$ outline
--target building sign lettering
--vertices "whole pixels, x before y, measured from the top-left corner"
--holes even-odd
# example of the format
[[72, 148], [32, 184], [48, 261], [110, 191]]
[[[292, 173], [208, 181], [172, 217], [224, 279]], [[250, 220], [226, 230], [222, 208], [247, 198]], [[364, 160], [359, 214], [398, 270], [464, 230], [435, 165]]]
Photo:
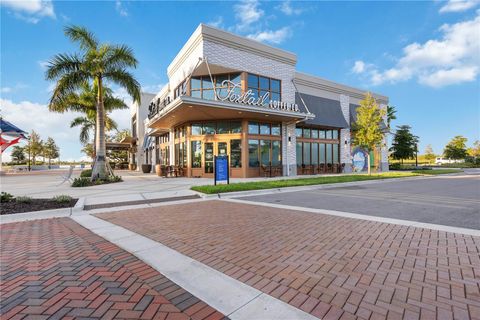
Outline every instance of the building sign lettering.
[[297, 104], [293, 103], [287, 103], [282, 101], [270, 100], [270, 94], [271, 93], [267, 92], [261, 96], [256, 97], [251, 89], [243, 93], [239, 94], [235, 92], [235, 89], [241, 89], [240, 84], [228, 80], [224, 80], [221, 86], [230, 88], [222, 95], [217, 92], [215, 92], [217, 100], [254, 106], [265, 107], [272, 109], [278, 110], [299, 112], [300, 111]]

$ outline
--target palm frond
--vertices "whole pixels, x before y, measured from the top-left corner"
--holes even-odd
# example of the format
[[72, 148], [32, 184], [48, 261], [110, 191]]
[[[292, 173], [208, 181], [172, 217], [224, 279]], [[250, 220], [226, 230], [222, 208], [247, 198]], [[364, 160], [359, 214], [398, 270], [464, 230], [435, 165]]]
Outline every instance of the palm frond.
[[85, 81], [88, 81], [89, 77], [89, 74], [81, 70], [71, 72], [62, 76], [57, 82], [50, 100], [50, 104], [62, 103], [62, 99], [64, 101], [74, 93], [80, 88], [81, 88]]
[[132, 98], [134, 102], [140, 103], [141, 98], [140, 95], [140, 85], [137, 80], [133, 76], [133, 75], [124, 69], [120, 68], [121, 69], [113, 68], [107, 70], [103, 75], [104, 78], [113, 82], [122, 87], [126, 89], [128, 93]]
[[47, 69], [45, 73], [45, 78], [48, 80], [55, 80], [63, 75], [68, 74], [72, 72], [76, 72], [80, 70], [82, 63], [81, 59], [75, 54], [58, 54], [53, 57], [50, 61], [48, 61]]
[[73, 25], [65, 27], [64, 31], [67, 36], [74, 42], [79, 43], [81, 49], [86, 50], [96, 50], [98, 46], [98, 41], [94, 35], [94, 34], [89, 31], [83, 27]]
[[107, 68], [114, 68], [116, 69], [130, 67], [136, 68], [138, 62], [134, 55], [133, 50], [129, 47], [125, 45], [114, 45], [109, 47], [106, 53], [105, 62]]
[[129, 108], [127, 104], [125, 103], [123, 99], [118, 98], [108, 95], [104, 97], [104, 107], [106, 112], [110, 112], [114, 110], [120, 110], [127, 109]]
[[108, 116], [106, 116], [105, 119], [105, 127], [107, 131], [116, 130], [117, 130], [118, 126], [116, 122], [111, 118]]

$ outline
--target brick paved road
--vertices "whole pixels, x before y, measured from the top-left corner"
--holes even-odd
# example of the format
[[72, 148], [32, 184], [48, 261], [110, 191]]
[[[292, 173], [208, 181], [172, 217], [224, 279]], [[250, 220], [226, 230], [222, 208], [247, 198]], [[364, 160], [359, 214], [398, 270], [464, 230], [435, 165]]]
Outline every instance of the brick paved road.
[[356, 317], [364, 319], [480, 319], [480, 238], [463, 235], [368, 221], [220, 201], [205, 201], [196, 203], [100, 214], [100, 217], [147, 236], [313, 315], [327, 319], [352, 319]]
[[92, 233], [68, 218], [61, 218], [8, 224], [0, 226], [1, 236], [1, 288], [0, 319], [66, 319], [70, 318], [133, 319], [222, 319], [223, 315], [181, 288], [135, 257], [100, 237]]

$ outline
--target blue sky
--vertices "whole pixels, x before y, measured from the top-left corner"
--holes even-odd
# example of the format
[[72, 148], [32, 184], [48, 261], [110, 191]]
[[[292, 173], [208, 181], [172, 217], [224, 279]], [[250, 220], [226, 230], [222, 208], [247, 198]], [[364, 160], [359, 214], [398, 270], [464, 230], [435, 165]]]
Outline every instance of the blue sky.
[[[101, 41], [126, 44], [132, 47], [139, 61], [139, 66], [134, 73], [146, 91], [154, 91], [167, 82], [166, 68], [199, 23], [205, 23], [267, 43], [296, 53], [298, 58], [297, 70], [390, 96], [390, 103], [398, 109], [398, 118], [393, 125], [409, 124], [420, 138], [420, 150], [430, 143], [436, 153], [441, 153], [445, 144], [455, 135], [467, 136], [469, 146], [480, 137], [480, 114], [480, 4], [478, 0], [421, 2], [304, 2], [293, 1], [263, 2], [253, 1], [235, 2], [77, 1], [21, 1], [1, 0], [1, 110], [4, 117], [28, 131], [35, 129], [45, 138], [53, 136], [60, 146], [62, 159], [78, 159], [82, 157], [78, 140], [78, 130], [69, 129], [69, 121], [76, 115], [48, 113], [46, 107], [52, 84], [44, 80], [44, 64], [56, 53], [73, 52], [77, 49], [64, 36], [63, 27], [71, 23], [85, 26], [94, 32]], [[111, 115], [126, 129], [129, 124], [129, 110]], [[125, 96], [120, 89], [118, 95]]]

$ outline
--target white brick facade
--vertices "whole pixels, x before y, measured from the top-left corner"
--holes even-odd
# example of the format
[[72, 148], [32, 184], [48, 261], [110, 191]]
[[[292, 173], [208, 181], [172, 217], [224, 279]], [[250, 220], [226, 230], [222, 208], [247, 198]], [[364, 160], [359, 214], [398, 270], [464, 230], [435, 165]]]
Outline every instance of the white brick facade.
[[[340, 142], [339, 146], [340, 152], [340, 163], [345, 163], [344, 171], [350, 173], [348, 172], [352, 172], [352, 167], [351, 144], [351, 133], [350, 135], [351, 129], [349, 128], [344, 128], [340, 130]], [[350, 122], [350, 97], [341, 93], [340, 98], [340, 102], [341, 110], [345, 119], [347, 123], [351, 125]]]

